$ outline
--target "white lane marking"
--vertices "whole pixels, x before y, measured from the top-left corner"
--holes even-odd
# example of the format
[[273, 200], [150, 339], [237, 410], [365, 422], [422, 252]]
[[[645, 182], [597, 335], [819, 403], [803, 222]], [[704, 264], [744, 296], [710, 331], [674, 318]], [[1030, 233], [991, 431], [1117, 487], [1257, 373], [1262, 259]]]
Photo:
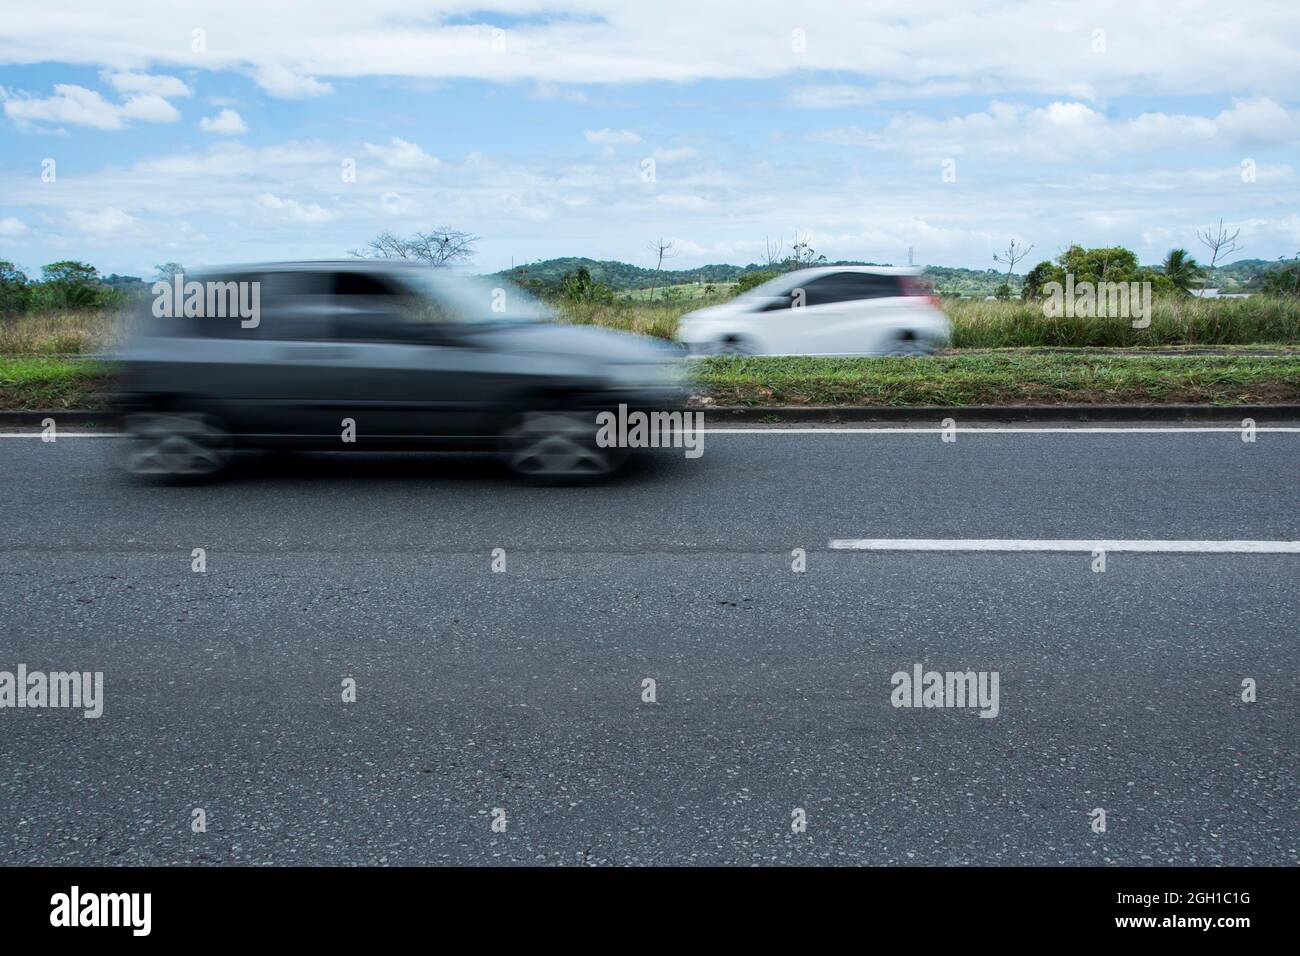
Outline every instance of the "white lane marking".
[[[786, 427], [776, 425], [765, 427], [739, 428], [705, 427], [688, 431], [709, 434], [819, 435], [838, 434], [940, 434], [946, 431], [951, 434], [1194, 434], [1210, 433], [1239, 434], [1245, 430], [1240, 426], [1064, 426], [1042, 427], [995, 426], [987, 427], [957, 426], [947, 429], [940, 426], [907, 427]], [[56, 439], [124, 437], [124, 432], [102, 431], [58, 432]], [[1269, 433], [1300, 433], [1300, 426], [1255, 426], [1253, 430], [1256, 434]], [[0, 432], [0, 438], [41, 438], [42, 431], [25, 432]]]
[[[125, 433], [117, 432], [57, 432], [56, 441], [68, 438], [106, 438], [123, 437]], [[0, 438], [42, 438], [42, 432], [33, 432], [31, 433], [0, 433]]]
[[906, 551], [1091, 552], [1216, 553], [1300, 553], [1300, 541], [1270, 540], [1140, 540], [1008, 539], [902, 539], [836, 539], [829, 542], [829, 548], [837, 550], [887, 551]]
[[[1130, 427], [1119, 426], [1001, 427], [980, 427], [957, 426], [946, 430], [950, 433], [971, 434], [1129, 434], [1182, 433], [1224, 433], [1241, 434], [1244, 429], [1240, 426], [1195, 426], [1177, 427], [1136, 426]], [[772, 426], [765, 428], [726, 428], [706, 427], [701, 430], [707, 434], [936, 434], [946, 431], [942, 426], [912, 427], [860, 427], [788, 428]], [[1300, 427], [1286, 426], [1255, 426], [1254, 433], [1300, 433]]]

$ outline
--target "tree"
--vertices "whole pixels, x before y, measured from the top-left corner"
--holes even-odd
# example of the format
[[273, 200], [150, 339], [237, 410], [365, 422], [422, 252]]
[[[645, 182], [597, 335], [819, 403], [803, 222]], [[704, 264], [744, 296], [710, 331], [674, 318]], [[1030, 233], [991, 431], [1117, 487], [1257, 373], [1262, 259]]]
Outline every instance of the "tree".
[[1021, 294], [1021, 298], [1026, 301], [1032, 298], [1041, 298], [1043, 286], [1050, 282], [1057, 282], [1063, 284], [1065, 279], [1065, 270], [1059, 265], [1050, 261], [1041, 261], [1024, 276]]
[[561, 281], [561, 288], [564, 295], [571, 300], [577, 302], [593, 302], [608, 303], [613, 301], [614, 295], [611, 289], [602, 283], [594, 280], [588, 268], [584, 265], [580, 267], [574, 272], [565, 273]]
[[102, 291], [99, 286], [97, 269], [89, 264], [71, 260], [63, 260], [42, 266], [42, 284], [47, 304], [57, 307], [71, 308], [92, 307], [100, 301]]
[[1033, 246], [1023, 247], [1017, 246], [1016, 240], [1012, 238], [1006, 251], [1002, 253], [995, 253], [993, 257], [994, 261], [1008, 266], [1005, 284], [1008, 290], [1007, 298], [1010, 294], [1010, 284], [1015, 265], [1027, 257]]
[[168, 262], [155, 265], [155, 281], [171, 281], [175, 275], [184, 273], [184, 268], [180, 263], [174, 262]]
[[651, 289], [650, 302], [654, 299], [664, 258], [673, 258], [677, 254], [672, 240], [665, 241], [661, 236], [657, 241], [651, 243], [652, 254], [657, 256], [655, 271]]
[[766, 266], [768, 270], [775, 270], [779, 268], [781, 259], [780, 254], [781, 248], [781, 244], [779, 240], [775, 242], [771, 241], [769, 237], [765, 236], [765, 252]]
[[1230, 233], [1224, 229], [1222, 217], [1216, 228], [1207, 229], [1204, 233], [1197, 231], [1198, 240], [1210, 250], [1212, 254], [1211, 260], [1207, 268], [1212, 278], [1220, 256], [1225, 256], [1239, 249], [1236, 241], [1240, 233], [1239, 228]]
[[778, 273], [772, 270], [761, 270], [742, 274], [736, 281], [734, 289], [736, 294], [741, 294], [776, 277]]
[[0, 314], [20, 313], [26, 311], [30, 301], [30, 289], [27, 277], [14, 263], [6, 260], [0, 260]]
[[1064, 272], [1073, 275], [1075, 282], [1088, 281], [1095, 283], [1135, 281], [1139, 266], [1136, 254], [1123, 247], [1102, 247], [1086, 249], [1077, 245], [1072, 245], [1058, 257], [1057, 261], [1062, 267]]
[[1271, 268], [1264, 276], [1264, 291], [1268, 294], [1293, 297], [1300, 296], [1300, 251], [1295, 257], [1289, 260], [1284, 257], [1279, 257], [1279, 267]]
[[350, 251], [351, 255], [363, 258], [398, 259], [422, 262], [433, 267], [443, 267], [472, 258], [474, 244], [480, 238], [469, 233], [444, 227], [437, 227], [430, 232], [418, 232], [409, 237], [401, 237], [387, 230], [370, 240], [362, 249]]
[[1201, 277], [1201, 268], [1195, 259], [1191, 257], [1185, 249], [1177, 248], [1169, 251], [1162, 266], [1163, 273], [1170, 281], [1175, 288], [1183, 292], [1189, 292], [1191, 285]]
[[817, 254], [809, 244], [806, 238], [801, 239], [797, 230], [791, 247], [792, 253], [786, 262], [787, 269], [796, 269], [807, 268], [825, 262], [827, 256]]

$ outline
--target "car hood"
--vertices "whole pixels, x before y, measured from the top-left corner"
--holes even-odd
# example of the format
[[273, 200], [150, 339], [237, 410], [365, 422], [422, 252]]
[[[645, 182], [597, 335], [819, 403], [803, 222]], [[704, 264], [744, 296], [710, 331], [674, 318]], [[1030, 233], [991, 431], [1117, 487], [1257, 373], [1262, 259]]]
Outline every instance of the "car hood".
[[679, 325], [687, 323], [701, 323], [734, 315], [745, 310], [734, 301], [705, 307], [683, 315], [679, 321]]
[[678, 348], [659, 339], [601, 328], [543, 323], [511, 324], [503, 323], [498, 325], [488, 324], [468, 330], [464, 334], [469, 341], [482, 347], [515, 352], [561, 355], [609, 363], [650, 363], [671, 361], [681, 356]]

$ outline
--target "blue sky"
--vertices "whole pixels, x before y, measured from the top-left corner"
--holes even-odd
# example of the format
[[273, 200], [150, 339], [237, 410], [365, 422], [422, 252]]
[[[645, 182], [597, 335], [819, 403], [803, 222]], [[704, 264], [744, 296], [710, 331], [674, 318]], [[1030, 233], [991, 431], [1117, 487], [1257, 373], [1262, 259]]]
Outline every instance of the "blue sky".
[[1292, 256], [1300, 249], [1300, 198], [1295, 169], [1300, 129], [1300, 15], [1295, 4], [1125, 3], [786, 3], [603, 3], [515, 0], [496, 5], [413, 2], [157, 3], [68, 1], [48, 10], [26, 4], [19, 15], [0, 15], [0, 253], [33, 274], [47, 261], [78, 257], [108, 272], [150, 275], [154, 265], [341, 256], [383, 229], [403, 233], [445, 225], [481, 236], [473, 267], [485, 271], [562, 254], [651, 264], [650, 242], [661, 236], [674, 241], [674, 267], [762, 260], [766, 241], [789, 244], [796, 233], [829, 257], [904, 262], [911, 246], [919, 263], [986, 267], [1011, 238], [1035, 246], [1029, 264], [1072, 243], [1130, 246], [1151, 262], [1178, 245], [1205, 259], [1195, 234], [1220, 218], [1242, 233], [1236, 258]]

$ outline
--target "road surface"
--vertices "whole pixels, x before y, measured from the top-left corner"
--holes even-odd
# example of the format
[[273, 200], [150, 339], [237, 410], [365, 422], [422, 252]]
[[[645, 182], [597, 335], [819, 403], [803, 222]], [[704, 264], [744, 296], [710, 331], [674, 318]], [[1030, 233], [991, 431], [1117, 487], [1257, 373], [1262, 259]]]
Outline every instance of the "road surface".
[[[1110, 553], [1103, 573], [1090, 553], [831, 550], [842, 539], [1300, 540], [1300, 433], [1134, 433], [912, 434], [792, 434], [709, 434], [701, 459], [665, 452], [601, 487], [530, 488], [478, 456], [330, 454], [250, 459], [219, 483], [193, 487], [139, 486], [109, 470], [114, 438], [0, 440], [4, 503], [0, 588], [5, 613], [0, 670], [102, 671], [103, 716], [62, 709], [0, 709], [0, 862], [96, 864], [750, 863], [835, 864], [1295, 864], [1300, 861], [1297, 682], [1300, 659], [1300, 554]], [[892, 674], [924, 670], [998, 673], [998, 716], [986, 720], [972, 707], [893, 707]], [[206, 549], [206, 572], [192, 571], [193, 549]], [[795, 548], [806, 550], [806, 572], [793, 572]], [[493, 548], [504, 549], [505, 571], [493, 572]]]

